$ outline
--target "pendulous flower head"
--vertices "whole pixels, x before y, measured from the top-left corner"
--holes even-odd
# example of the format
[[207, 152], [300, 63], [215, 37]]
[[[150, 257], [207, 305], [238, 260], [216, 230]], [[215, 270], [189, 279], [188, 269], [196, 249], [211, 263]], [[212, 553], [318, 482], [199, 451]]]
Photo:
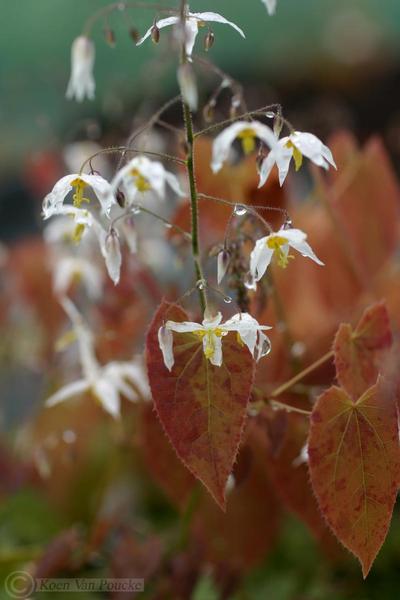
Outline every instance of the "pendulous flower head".
[[282, 150], [280, 153], [269, 153], [262, 163], [260, 169], [260, 182], [259, 187], [265, 184], [275, 163], [278, 168], [280, 185], [282, 186], [286, 178], [292, 158], [294, 160], [296, 172], [301, 168], [303, 161], [303, 156], [310, 159], [314, 164], [328, 170], [330, 165], [337, 169], [332, 153], [329, 148], [325, 145], [314, 135], [310, 133], [295, 131], [291, 135], [280, 139], [279, 144]]
[[299, 252], [302, 256], [310, 258], [319, 265], [325, 264], [320, 261], [306, 241], [307, 237], [306, 233], [298, 229], [291, 228], [287, 229], [282, 228], [278, 232], [274, 232], [258, 240], [255, 245], [250, 257], [250, 272], [255, 281], [259, 281], [266, 271], [275, 255], [279, 266], [285, 269], [290, 259], [295, 258], [288, 253], [291, 247]]
[[259, 140], [269, 148], [271, 153], [277, 160], [281, 160], [280, 154], [289, 152], [282, 145], [278, 143], [278, 140], [271, 128], [257, 121], [237, 121], [223, 130], [215, 139], [213, 143], [211, 167], [214, 173], [219, 172], [224, 164], [227, 160], [232, 146], [235, 140], [240, 140], [244, 153], [249, 154], [256, 149], [256, 141]]
[[270, 15], [276, 14], [275, 13], [277, 4], [277, 0], [261, 0], [266, 7], [269, 14]]
[[68, 194], [73, 190], [73, 206], [79, 209], [85, 204], [90, 204], [90, 198], [87, 197], [87, 193], [90, 189], [95, 193], [104, 214], [108, 215], [112, 205], [115, 201], [112, 194], [110, 184], [99, 175], [88, 175], [83, 173], [81, 174], [72, 174], [62, 177], [54, 186], [52, 190], [43, 200], [42, 209], [43, 218], [47, 219], [56, 214], [63, 214], [61, 209]]
[[86, 97], [91, 100], [94, 100], [95, 88], [95, 81], [93, 75], [93, 70], [95, 58], [95, 47], [91, 39], [85, 36], [79, 36], [73, 42], [71, 50], [71, 73], [66, 93], [66, 97], [69, 99], [75, 98], [78, 102], [82, 102]]
[[259, 325], [257, 321], [247, 313], [238, 313], [222, 324], [222, 314], [218, 313], [214, 318], [205, 317], [201, 324], [194, 322], [180, 322], [168, 321], [159, 329], [158, 336], [159, 345], [162, 352], [165, 365], [171, 371], [174, 364], [173, 345], [173, 332], [182, 333], [190, 333], [198, 338], [202, 342], [204, 355], [214, 366], [220, 367], [223, 363], [222, 338], [232, 331], [237, 333], [237, 340], [240, 345], [246, 345], [253, 357], [260, 359], [263, 353], [262, 349], [267, 338], [263, 332], [271, 327]]
[[[241, 28], [234, 23], [229, 21], [219, 14], [214, 12], [192, 13], [188, 11], [185, 20], [185, 51], [189, 59], [191, 58], [195, 42], [200, 28], [205, 26], [206, 23], [211, 22], [215, 22], [231, 26], [233, 28], [244, 38], [245, 35]], [[154, 25], [160, 30], [169, 26], [178, 25], [181, 20], [180, 16], [172, 16], [156, 21], [138, 42], [137, 45], [141, 45], [145, 40], [151, 37]]]
[[128, 205], [135, 201], [139, 193], [144, 193], [150, 191], [155, 192], [161, 199], [165, 198], [167, 184], [179, 197], [185, 195], [180, 186], [179, 181], [176, 175], [166, 169], [161, 162], [151, 160], [145, 156], [140, 155], [135, 157], [117, 172], [111, 183], [111, 192], [114, 198], [118, 189], [121, 188], [125, 196]]

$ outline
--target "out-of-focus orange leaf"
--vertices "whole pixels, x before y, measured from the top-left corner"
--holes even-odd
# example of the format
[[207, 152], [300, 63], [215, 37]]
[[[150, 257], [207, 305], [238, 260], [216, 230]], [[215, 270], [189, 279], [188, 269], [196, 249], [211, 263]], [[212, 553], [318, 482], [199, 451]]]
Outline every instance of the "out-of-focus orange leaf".
[[309, 460], [311, 481], [322, 513], [335, 534], [344, 545], [359, 558], [365, 578], [387, 534], [398, 489], [400, 469], [399, 438], [396, 405], [393, 394], [389, 394], [384, 380], [379, 378], [378, 383], [370, 387], [355, 403], [342, 388], [332, 387], [320, 396], [312, 412], [309, 442]]
[[[264, 411], [257, 420], [262, 428], [267, 428], [268, 440], [268, 449], [266, 455], [267, 460], [266, 464], [272, 484], [287, 507], [291, 511], [305, 523], [326, 552], [331, 556], [337, 554], [338, 545], [322, 517], [310, 484], [307, 463], [302, 457], [302, 451], [306, 443], [309, 425], [307, 419], [300, 415], [283, 413], [283, 411]], [[276, 425], [280, 433], [281, 425], [276, 416], [280, 414], [282, 420], [285, 416], [286, 426], [279, 448], [276, 448]]]
[[170, 373], [165, 366], [158, 342], [158, 331], [165, 320], [183, 321], [188, 319], [186, 314], [180, 307], [163, 302], [156, 314], [148, 332], [146, 348], [146, 359], [150, 384], [155, 407], [163, 427], [178, 455], [191, 472], [202, 481], [221, 508], [225, 509], [225, 486], [235, 460], [245, 422], [247, 405], [254, 377], [254, 361], [246, 348], [237, 343], [236, 336], [231, 333], [223, 338], [223, 365], [219, 367], [213, 366], [204, 356], [201, 339], [191, 334], [174, 334], [174, 347], [175, 365]]
[[249, 569], [260, 563], [274, 544], [280, 523], [280, 509], [265, 466], [265, 445], [250, 427], [248, 439], [241, 449], [234, 472], [235, 486], [228, 496], [226, 513], [222, 515], [215, 505], [205, 496], [197, 510], [193, 528], [196, 539], [201, 542], [209, 559], [223, 564], [241, 572]]
[[163, 432], [159, 421], [152, 405], [145, 404], [140, 412], [140, 428], [141, 442], [140, 446], [145, 463], [151, 474], [170, 500], [180, 508], [184, 508], [187, 504], [191, 492], [196, 482], [193, 476], [178, 458]]
[[337, 333], [334, 344], [335, 362], [338, 381], [353, 399], [360, 397], [364, 391], [376, 382], [382, 357], [383, 351], [388, 349], [392, 343], [392, 336], [388, 314], [385, 304], [381, 302], [369, 307], [364, 313], [355, 330], [348, 324], [341, 324]]

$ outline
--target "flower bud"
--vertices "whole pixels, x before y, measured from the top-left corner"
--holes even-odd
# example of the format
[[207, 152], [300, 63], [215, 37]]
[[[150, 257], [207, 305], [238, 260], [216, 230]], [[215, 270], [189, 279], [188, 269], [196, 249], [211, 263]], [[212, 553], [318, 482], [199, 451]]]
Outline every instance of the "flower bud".
[[215, 36], [214, 34], [210, 29], [204, 39], [204, 48], [206, 51], [210, 50], [212, 46], [213, 46], [215, 41]]
[[178, 81], [181, 91], [184, 102], [189, 106], [190, 110], [196, 111], [198, 106], [198, 96], [196, 80], [191, 66], [189, 63], [185, 63], [179, 66], [177, 74]]
[[229, 265], [231, 257], [230, 252], [224, 248], [224, 249], [219, 252], [217, 259], [217, 281], [219, 286], [225, 275]]
[[111, 229], [105, 239], [104, 247], [103, 252], [105, 260], [108, 273], [115, 285], [119, 283], [122, 259], [118, 234], [115, 229]]
[[140, 37], [140, 33], [137, 28], [133, 27], [132, 26], [129, 30], [129, 34], [131, 38], [135, 43], [136, 45], [139, 41], [141, 36]]
[[116, 40], [114, 31], [111, 28], [107, 27], [104, 30], [104, 35], [106, 43], [111, 47], [115, 47]]
[[119, 188], [116, 194], [116, 198], [117, 202], [121, 208], [124, 208], [125, 206], [126, 200], [125, 195]]
[[151, 38], [153, 42], [153, 43], [158, 44], [160, 39], [160, 30], [157, 25], [156, 21], [154, 21], [151, 31]]

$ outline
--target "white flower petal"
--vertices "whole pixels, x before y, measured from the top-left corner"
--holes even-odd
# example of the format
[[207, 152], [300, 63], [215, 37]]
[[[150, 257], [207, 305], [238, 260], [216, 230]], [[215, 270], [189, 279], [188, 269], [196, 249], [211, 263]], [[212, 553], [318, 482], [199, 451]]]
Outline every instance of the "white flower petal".
[[258, 240], [257, 241], [251, 253], [250, 258], [250, 271], [255, 280], [255, 281], [259, 281], [264, 274], [268, 267], [271, 262], [273, 255], [273, 250], [267, 246], [267, 236]]
[[311, 259], [319, 265], [324, 266], [324, 264], [315, 254], [308, 243], [305, 241], [298, 242], [296, 241], [291, 241], [289, 245], [299, 252], [302, 256], [307, 257]]
[[[160, 29], [165, 28], [165, 27], [177, 24], [180, 20], [180, 18], [176, 16], [171, 16], [173, 17], [168, 17], [155, 22], [159, 30]], [[142, 38], [138, 41], [136, 45], [138, 46], [142, 44], [145, 40], [151, 36], [153, 25], [147, 30], [147, 31]]]
[[164, 364], [170, 372], [174, 364], [173, 345], [173, 335], [171, 329], [167, 328], [167, 326], [161, 326], [158, 331], [158, 338], [159, 346], [161, 350], [163, 356]]
[[166, 326], [167, 329], [180, 333], [199, 331], [203, 330], [205, 328], [201, 324], [194, 322], [180, 322], [180, 323], [172, 321], [167, 321]]
[[198, 33], [198, 22], [196, 19], [188, 18], [185, 25], [185, 51], [187, 56], [191, 61], [193, 50]]
[[93, 383], [92, 387], [92, 391], [100, 402], [103, 407], [109, 414], [115, 418], [120, 418], [120, 399], [119, 394], [117, 390], [113, 384], [104, 377], [100, 377], [97, 381]]
[[203, 350], [206, 355], [207, 349], [210, 344], [212, 345], [213, 349], [213, 354], [209, 358], [210, 362], [215, 366], [221, 367], [223, 359], [222, 352], [222, 338], [214, 334], [211, 334], [211, 341], [208, 335], [204, 336], [203, 341]]
[[218, 312], [216, 316], [214, 317], [208, 317], [208, 316], [203, 319], [203, 325], [205, 329], [213, 329], [217, 327], [221, 322], [223, 317], [222, 316], [221, 312]]
[[108, 273], [115, 285], [117, 285], [120, 279], [120, 273], [122, 261], [122, 258], [119, 240], [117, 232], [113, 229], [106, 237], [104, 243], [103, 249], [103, 253]]
[[303, 155], [308, 158], [318, 166], [325, 168], [328, 168], [328, 163], [337, 168], [331, 152], [328, 147], [324, 145], [320, 139], [311, 133], [301, 132], [297, 131], [289, 137], [294, 145], [298, 148]]
[[269, 15], [273, 16], [271, 15], [275, 14], [277, 2], [277, 0], [262, 0], [262, 1], [266, 7], [269, 14]]
[[275, 158], [275, 154], [270, 151], [266, 157], [262, 162], [259, 171], [259, 183], [258, 188], [260, 188], [265, 184], [268, 179], [273, 167], [276, 163]]
[[201, 13], [190, 13], [190, 17], [198, 19], [201, 21], [210, 22], [216, 22], [228, 25], [235, 29], [244, 39], [245, 35], [241, 28], [234, 23], [228, 20], [220, 14], [212, 12], [203, 12]]
[[54, 394], [49, 397], [46, 401], [46, 406], [53, 406], [70, 398], [78, 395], [88, 390], [90, 386], [87, 380], [81, 379], [66, 385], [59, 390]]

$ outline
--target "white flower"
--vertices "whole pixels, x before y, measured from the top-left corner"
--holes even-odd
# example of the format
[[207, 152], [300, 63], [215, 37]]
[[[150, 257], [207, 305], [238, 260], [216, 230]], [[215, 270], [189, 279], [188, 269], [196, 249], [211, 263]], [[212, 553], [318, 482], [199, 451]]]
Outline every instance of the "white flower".
[[93, 74], [93, 70], [95, 58], [95, 48], [93, 42], [85, 36], [80, 36], [73, 41], [71, 52], [71, 74], [67, 89], [66, 96], [69, 99], [75, 98], [79, 102], [83, 101], [86, 96], [90, 100], [94, 99], [95, 85]]
[[278, 168], [280, 185], [282, 186], [288, 173], [291, 159], [294, 159], [296, 171], [302, 166], [303, 156], [308, 157], [315, 165], [328, 169], [331, 164], [335, 169], [337, 168], [330, 149], [325, 145], [314, 135], [310, 133], [300, 132], [297, 131], [292, 134], [279, 140], [279, 145], [285, 152], [270, 154], [263, 161], [260, 168], [260, 187], [265, 183], [275, 163], [276, 163]]
[[76, 174], [72, 174], [63, 177], [57, 182], [50, 193], [44, 198], [42, 208], [42, 213], [45, 220], [52, 216], [58, 214], [62, 214], [60, 208], [64, 205], [64, 201], [68, 194], [73, 190], [73, 206], [77, 208], [81, 207], [82, 203], [90, 203], [90, 199], [84, 196], [87, 188], [91, 188], [95, 193], [100, 203], [103, 213], [108, 215], [112, 205], [115, 201], [112, 194], [110, 184], [99, 175]]
[[128, 204], [134, 202], [138, 193], [144, 193], [148, 191], [154, 191], [162, 200], [165, 196], [167, 183], [176, 194], [183, 197], [185, 195], [180, 186], [178, 179], [173, 173], [166, 170], [161, 162], [151, 160], [144, 156], [136, 156], [117, 172], [111, 183], [111, 190], [114, 197], [120, 186], [127, 200]]
[[257, 241], [250, 257], [250, 272], [255, 281], [259, 281], [266, 271], [275, 253], [279, 266], [285, 268], [289, 260], [294, 257], [288, 254], [291, 246], [302, 255], [311, 259], [320, 265], [324, 264], [316, 256], [307, 242], [306, 243], [307, 236], [302, 230], [289, 228], [291, 229], [282, 229], [258, 240]]
[[120, 394], [134, 402], [142, 397], [147, 397], [148, 389], [143, 370], [137, 362], [112, 362], [102, 366], [98, 363], [95, 353], [93, 335], [84, 323], [74, 304], [68, 298], [62, 298], [62, 305], [73, 323], [76, 336], [79, 347], [80, 360], [83, 374], [82, 378], [66, 385], [46, 400], [46, 406], [53, 406], [76, 395], [89, 391], [95, 396], [106, 411], [116, 418], [120, 416]]
[[262, 1], [265, 5], [269, 14], [270, 15], [271, 15], [275, 14], [277, 2], [277, 0], [262, 0]]
[[[190, 58], [192, 54], [199, 27], [205, 26], [205, 23], [210, 22], [216, 22], [228, 25], [235, 29], [244, 39], [245, 37], [244, 32], [235, 24], [229, 21], [219, 14], [212, 12], [194, 13], [188, 12], [185, 21], [185, 45], [186, 55]], [[179, 24], [181, 20], [180, 16], [172, 16], [155, 22], [158, 29], [161, 29], [165, 27]], [[138, 42], [137, 45], [141, 45], [145, 40], [151, 36], [154, 25], [152, 25], [145, 34]]]
[[166, 324], [159, 329], [158, 336], [159, 345], [162, 352], [165, 365], [171, 371], [174, 364], [173, 345], [173, 337], [172, 332], [185, 333], [192, 333], [202, 342], [204, 355], [214, 366], [222, 366], [222, 338], [227, 335], [230, 331], [235, 331], [238, 335], [238, 343], [246, 345], [253, 357], [257, 348], [257, 359], [261, 357], [261, 347], [264, 343], [266, 336], [261, 332], [271, 328], [267, 326], [260, 326], [256, 320], [247, 313], [239, 313], [234, 316], [224, 324], [221, 323], [222, 319], [221, 313], [218, 313], [216, 317], [210, 319], [206, 317], [201, 324], [194, 322], [183, 322], [179, 323], [172, 321], [167, 321]]
[[53, 268], [53, 282], [54, 292], [58, 295], [65, 295], [73, 282], [76, 281], [82, 282], [86, 289], [88, 296], [95, 300], [101, 296], [102, 290], [102, 275], [99, 269], [90, 261], [80, 257], [66, 256], [54, 261]]
[[215, 139], [213, 143], [211, 167], [215, 174], [220, 171], [224, 163], [228, 158], [231, 147], [236, 139], [240, 140], [245, 154], [249, 154], [255, 150], [256, 146], [256, 139], [259, 139], [270, 148], [270, 153], [279, 160], [279, 155], [286, 151], [278, 144], [278, 140], [271, 128], [257, 121], [237, 121], [222, 131]]

